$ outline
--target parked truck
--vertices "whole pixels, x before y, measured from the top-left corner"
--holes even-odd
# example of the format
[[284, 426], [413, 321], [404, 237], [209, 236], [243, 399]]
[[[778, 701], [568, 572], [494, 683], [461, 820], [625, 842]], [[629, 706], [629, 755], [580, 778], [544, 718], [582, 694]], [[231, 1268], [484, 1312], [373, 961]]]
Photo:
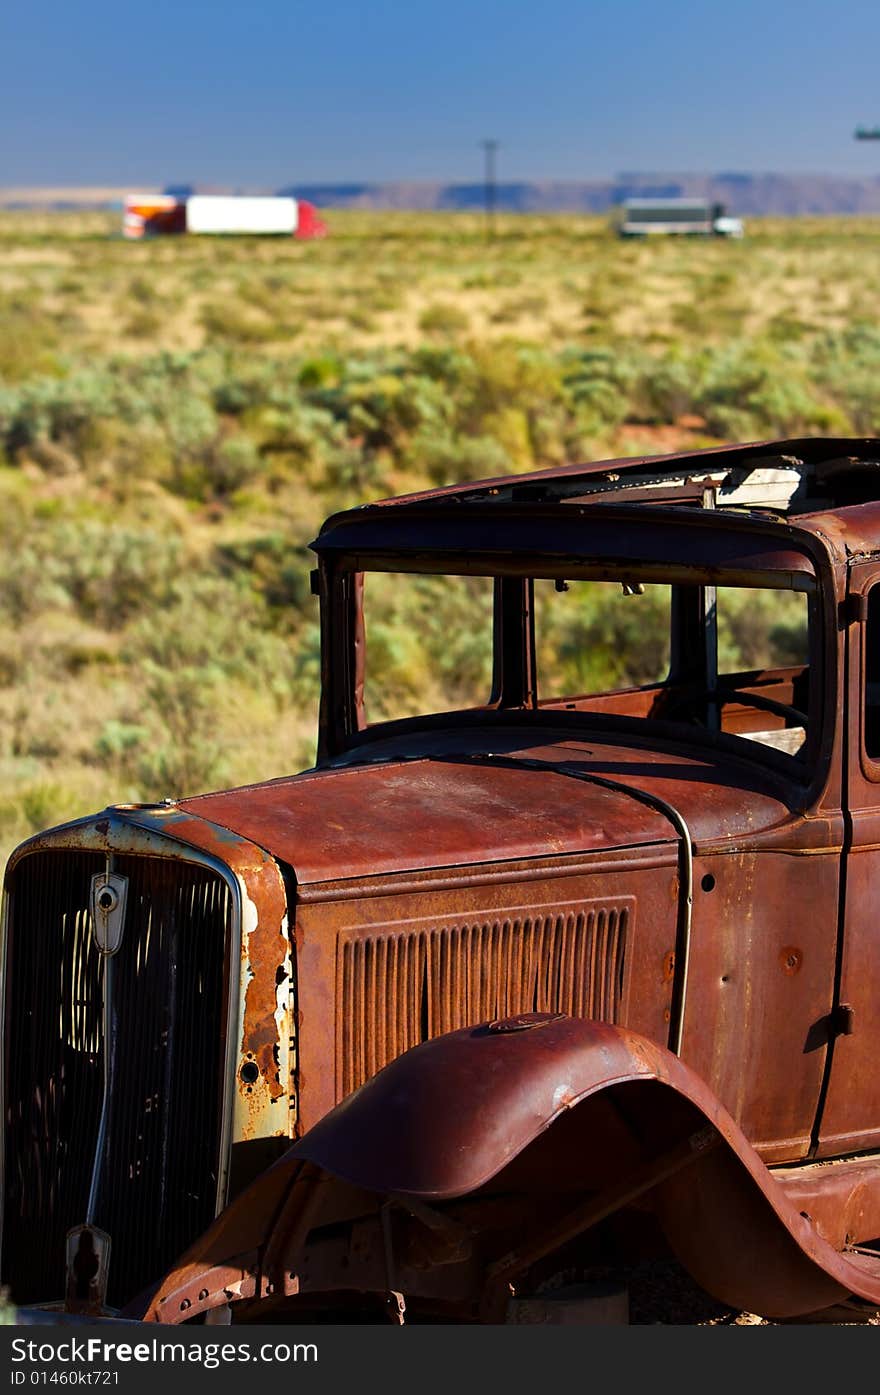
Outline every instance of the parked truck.
[[723, 204], [700, 199], [686, 198], [632, 198], [625, 201], [617, 226], [620, 237], [673, 235], [741, 238], [745, 234], [742, 219], [728, 215]]
[[[880, 440], [808, 438], [565, 467], [430, 491], [333, 515], [313, 542], [322, 642], [318, 759], [313, 769], [243, 788], [107, 809], [29, 838], [8, 860], [3, 916], [3, 1279], [14, 1301], [173, 1322], [308, 1320], [324, 1315], [496, 1323], [545, 1285], [672, 1253], [717, 1300], [771, 1318], [880, 1307], [880, 963], [875, 892], [880, 856]], [[370, 629], [379, 573], [449, 599], [491, 657], [491, 683], [455, 710], [378, 716]], [[572, 619], [584, 587], [620, 649], [648, 612], [659, 643], [640, 683], [590, 683], [589, 632]], [[725, 637], [743, 608], [767, 615], [759, 663], [733, 660]], [[562, 626], [580, 657], [580, 681], [554, 686], [544, 632]]]
[[208, 235], [259, 235], [292, 236], [302, 240], [326, 236], [327, 228], [312, 204], [292, 197], [205, 195], [193, 195], [183, 198], [172, 195], [132, 194], [125, 199], [123, 218], [123, 235], [132, 239], [161, 235], [186, 233]]

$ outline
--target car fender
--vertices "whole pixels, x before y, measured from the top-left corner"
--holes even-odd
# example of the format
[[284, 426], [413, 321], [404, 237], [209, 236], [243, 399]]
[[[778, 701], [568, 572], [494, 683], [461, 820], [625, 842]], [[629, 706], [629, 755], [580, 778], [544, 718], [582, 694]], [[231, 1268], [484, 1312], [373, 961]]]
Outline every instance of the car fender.
[[639, 1194], [625, 1179], [639, 1177], [674, 1251], [698, 1283], [726, 1304], [776, 1318], [811, 1313], [855, 1296], [880, 1307], [880, 1278], [857, 1255], [841, 1253], [798, 1201], [797, 1188], [777, 1180], [707, 1085], [678, 1057], [650, 1040], [620, 1027], [553, 1014], [530, 1014], [446, 1034], [407, 1051], [332, 1110], [228, 1208], [156, 1289], [147, 1316], [155, 1321], [178, 1321], [218, 1302], [263, 1295], [267, 1274], [295, 1269], [297, 1248], [304, 1244], [316, 1176], [422, 1206], [474, 1194], [501, 1178], [507, 1189], [554, 1185], [612, 1198], [604, 1214]]

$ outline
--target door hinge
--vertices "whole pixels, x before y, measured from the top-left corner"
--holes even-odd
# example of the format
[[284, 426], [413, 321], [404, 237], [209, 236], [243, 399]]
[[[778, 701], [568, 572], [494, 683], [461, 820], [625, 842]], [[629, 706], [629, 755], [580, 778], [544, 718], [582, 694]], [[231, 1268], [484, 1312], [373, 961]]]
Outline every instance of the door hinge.
[[839, 604], [839, 622], [840, 628], [846, 628], [850, 625], [864, 622], [867, 618], [868, 605], [867, 596], [863, 593], [849, 592]]
[[851, 1004], [841, 1003], [834, 1007], [829, 1015], [829, 1034], [831, 1038], [852, 1035], [853, 1031], [854, 1009]]

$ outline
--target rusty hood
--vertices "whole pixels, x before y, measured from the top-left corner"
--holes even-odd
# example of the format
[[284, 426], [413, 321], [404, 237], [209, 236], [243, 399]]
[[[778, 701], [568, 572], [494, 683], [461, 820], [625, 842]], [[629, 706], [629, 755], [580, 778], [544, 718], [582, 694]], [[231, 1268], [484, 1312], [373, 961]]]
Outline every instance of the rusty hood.
[[434, 734], [430, 750], [361, 751], [356, 759], [295, 776], [183, 800], [179, 807], [243, 836], [294, 868], [300, 884], [474, 864], [611, 851], [677, 840], [676, 828], [666, 809], [682, 810], [694, 837], [731, 836], [784, 821], [792, 812], [784, 791], [768, 779], [723, 758], [690, 756], [632, 746], [560, 741], [543, 743], [495, 737], [491, 754], [475, 733]]

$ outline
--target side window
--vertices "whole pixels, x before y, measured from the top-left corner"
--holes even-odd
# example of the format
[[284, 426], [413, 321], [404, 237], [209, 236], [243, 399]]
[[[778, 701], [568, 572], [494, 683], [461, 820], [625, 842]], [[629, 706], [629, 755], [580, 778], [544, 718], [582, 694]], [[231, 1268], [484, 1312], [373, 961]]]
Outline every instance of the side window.
[[537, 578], [534, 584], [535, 636], [539, 699], [543, 702], [559, 703], [568, 698], [582, 698], [663, 683], [670, 667], [671, 591], [668, 585], [650, 584], [633, 588], [619, 582], [581, 581], [559, 582]]
[[880, 583], [872, 587], [868, 594], [867, 620], [864, 637], [865, 650], [864, 661], [865, 687], [865, 717], [864, 728], [865, 752], [871, 759], [880, 759]]
[[492, 674], [494, 585], [491, 577], [376, 572], [364, 575], [365, 658], [365, 710], [368, 723], [484, 706], [491, 700]]
[[809, 698], [810, 653], [809, 600], [805, 593], [757, 588], [717, 588], [718, 665], [719, 689], [731, 691], [728, 699], [720, 706], [720, 730], [796, 755], [805, 755]]
[[808, 598], [804, 593], [756, 588], [718, 587], [717, 591], [718, 669], [720, 677], [767, 671], [799, 669], [809, 664]]

